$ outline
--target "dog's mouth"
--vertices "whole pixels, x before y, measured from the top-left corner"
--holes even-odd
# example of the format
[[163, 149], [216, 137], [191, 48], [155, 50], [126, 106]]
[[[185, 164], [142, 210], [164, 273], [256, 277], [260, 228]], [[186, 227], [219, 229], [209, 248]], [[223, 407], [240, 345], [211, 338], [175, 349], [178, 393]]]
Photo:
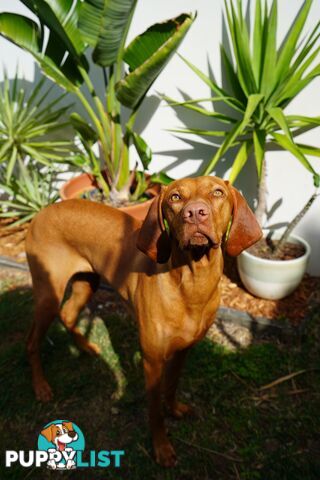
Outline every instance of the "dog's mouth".
[[196, 231], [189, 239], [189, 244], [191, 247], [194, 246], [209, 246], [210, 242], [211, 242], [210, 238], [201, 232]]
[[65, 443], [63, 443], [58, 440], [57, 439], [57, 443], [59, 451], [63, 451], [65, 448]]
[[190, 234], [186, 240], [185, 247], [188, 248], [202, 247], [211, 248], [218, 248], [220, 244], [220, 243], [214, 234], [210, 234], [206, 232], [198, 230]]

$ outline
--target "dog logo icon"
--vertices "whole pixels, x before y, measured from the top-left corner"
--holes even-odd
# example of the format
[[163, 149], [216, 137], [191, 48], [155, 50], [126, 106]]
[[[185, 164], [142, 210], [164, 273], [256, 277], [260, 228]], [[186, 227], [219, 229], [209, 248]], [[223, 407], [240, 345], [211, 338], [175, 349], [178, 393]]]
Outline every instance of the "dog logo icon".
[[85, 446], [84, 437], [81, 431], [77, 425], [67, 420], [56, 420], [46, 425], [42, 430], [38, 438], [38, 449], [47, 451], [48, 457], [47, 468], [54, 470], [70, 470], [76, 468], [76, 454], [78, 450], [83, 451]]

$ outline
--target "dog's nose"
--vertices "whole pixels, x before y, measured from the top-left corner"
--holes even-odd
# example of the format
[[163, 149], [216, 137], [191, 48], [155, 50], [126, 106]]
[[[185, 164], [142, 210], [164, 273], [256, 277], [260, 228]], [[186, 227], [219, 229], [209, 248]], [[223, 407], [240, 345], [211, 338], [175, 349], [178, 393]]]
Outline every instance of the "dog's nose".
[[74, 438], [76, 436], [76, 432], [74, 431], [69, 431], [68, 434], [71, 438]]
[[184, 207], [182, 214], [183, 218], [185, 222], [195, 224], [202, 223], [207, 220], [207, 219], [209, 215], [209, 209], [207, 205], [205, 203], [201, 202], [192, 202], [190, 203]]

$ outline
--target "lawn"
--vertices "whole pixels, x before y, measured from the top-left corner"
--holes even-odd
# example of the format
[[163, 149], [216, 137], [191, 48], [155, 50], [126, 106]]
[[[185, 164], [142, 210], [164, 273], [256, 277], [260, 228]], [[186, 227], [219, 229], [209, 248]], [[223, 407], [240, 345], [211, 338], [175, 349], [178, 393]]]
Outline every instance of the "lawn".
[[[247, 348], [231, 351], [206, 339], [198, 344], [189, 356], [180, 387], [180, 396], [197, 407], [196, 417], [180, 421], [168, 420], [170, 434], [179, 458], [178, 466], [171, 470], [165, 470], [153, 463], [151, 442], [146, 420], [146, 403], [136, 327], [123, 311], [107, 304], [102, 308], [95, 302], [91, 307], [91, 316], [95, 317], [94, 326], [90, 334], [98, 339], [102, 349], [101, 357], [92, 357], [77, 350], [72, 339], [58, 321], [53, 325], [43, 346], [43, 361], [47, 375], [55, 394], [54, 401], [42, 405], [34, 399], [30, 378], [30, 370], [25, 353], [25, 339], [32, 317], [32, 296], [29, 288], [6, 281], [1, 283], [0, 316], [0, 369], [1, 387], [0, 406], [1, 464], [0, 479], [24, 480], [60, 478], [59, 473], [44, 469], [4, 468], [4, 450], [31, 450], [35, 448], [38, 434], [46, 423], [62, 417], [78, 424], [85, 436], [87, 450], [125, 449], [123, 465], [119, 468], [85, 470], [63, 473], [63, 479], [103, 480], [110, 479], [146, 479], [203, 480], [207, 479], [276, 480], [318, 480], [320, 473], [320, 374], [319, 363], [320, 313], [311, 311], [304, 338], [287, 340], [284, 344], [275, 339], [258, 340]], [[265, 389], [261, 387], [296, 371], [297, 375]], [[81, 324], [86, 326], [86, 317]]]

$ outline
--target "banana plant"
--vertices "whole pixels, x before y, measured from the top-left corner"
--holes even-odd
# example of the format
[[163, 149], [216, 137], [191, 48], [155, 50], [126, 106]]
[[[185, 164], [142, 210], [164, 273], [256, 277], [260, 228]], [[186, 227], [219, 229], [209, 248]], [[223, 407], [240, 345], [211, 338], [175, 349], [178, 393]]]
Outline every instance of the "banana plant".
[[[278, 16], [277, 11], [277, 0], [273, 0], [269, 10], [266, 2], [262, 5], [261, 0], [256, 0], [253, 27], [250, 31], [242, 7], [242, 1], [225, 0], [225, 12], [226, 24], [230, 45], [230, 54], [221, 43], [221, 58], [228, 82], [228, 86], [222, 87], [210, 76], [206, 75], [187, 59], [181, 57], [184, 62], [214, 93], [210, 98], [192, 99], [181, 103], [165, 96], [164, 99], [174, 107], [183, 107], [210, 118], [222, 125], [221, 129], [203, 130], [193, 128], [175, 129], [174, 131], [214, 137], [221, 140], [220, 146], [202, 170], [202, 174], [209, 174], [229, 149], [236, 149], [229, 179], [232, 184], [245, 166], [251, 152], [254, 154], [259, 182], [258, 203], [256, 215], [261, 224], [266, 210], [265, 171], [265, 151], [272, 145], [289, 152], [312, 174], [315, 187], [319, 187], [320, 177], [305, 155], [320, 156], [320, 149], [297, 141], [299, 135], [320, 125], [320, 117], [311, 117], [303, 115], [286, 115], [285, 109], [301, 91], [305, 89], [320, 73], [319, 55], [320, 47], [320, 22], [302, 39], [302, 35], [313, 0], [305, 0], [295, 19], [289, 28], [280, 46], [276, 45]], [[223, 114], [209, 109], [202, 105], [207, 101], [215, 105], [225, 104], [231, 113]]]
[[[153, 25], [127, 45], [127, 37], [138, 0], [20, 0], [37, 17], [38, 23], [20, 14], [6, 12], [0, 13], [0, 34], [20, 47], [31, 53], [40, 66], [43, 72], [60, 86], [78, 98], [87, 112], [89, 120], [85, 120], [76, 113], [71, 116], [71, 121], [78, 132], [94, 174], [106, 196], [115, 201], [129, 199], [130, 193], [129, 146], [133, 144], [146, 170], [151, 160], [151, 151], [144, 139], [134, 132], [134, 124], [138, 110], [150, 87], [176, 50], [186, 34], [194, 19], [191, 14], [183, 14], [166, 22]], [[92, 62], [101, 68], [101, 73], [105, 81], [105, 94], [102, 99], [97, 95], [90, 73], [90, 66], [86, 56], [90, 46], [92, 53]], [[99, 145], [106, 174], [101, 173], [101, 159], [94, 153], [92, 146], [97, 141]], [[130, 109], [130, 118], [124, 126], [121, 121], [122, 105]], [[124, 75], [124, 65], [130, 70]], [[84, 93], [83, 89], [86, 89], [90, 99]]]

